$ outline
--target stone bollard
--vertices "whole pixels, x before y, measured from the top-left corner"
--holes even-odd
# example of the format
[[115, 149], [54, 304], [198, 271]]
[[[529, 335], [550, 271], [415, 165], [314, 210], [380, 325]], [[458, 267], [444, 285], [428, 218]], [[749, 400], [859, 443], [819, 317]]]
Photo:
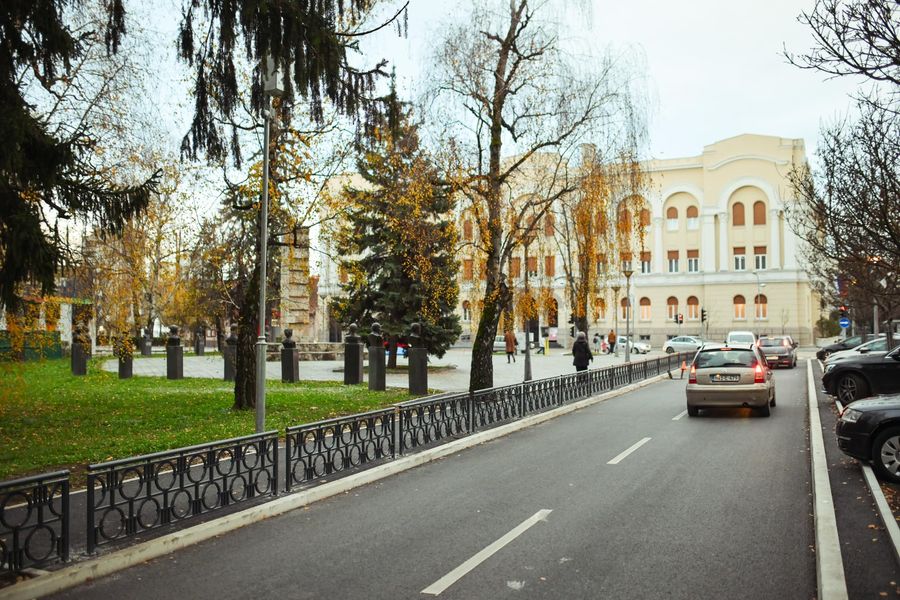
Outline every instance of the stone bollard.
[[170, 334], [167, 340], [166, 347], [167, 369], [167, 379], [176, 380], [183, 378], [183, 355], [184, 349], [181, 345], [181, 340], [178, 334], [178, 326], [170, 326]]
[[152, 331], [148, 328], [144, 328], [143, 332], [143, 336], [141, 339], [140, 350], [142, 356], [152, 356]]
[[205, 353], [205, 349], [206, 345], [205, 340], [206, 334], [206, 330], [205, 326], [200, 325], [195, 333], [194, 340], [194, 352], [196, 356], [203, 356]]
[[284, 330], [284, 338], [282, 342], [281, 357], [281, 369], [282, 373], [281, 380], [286, 383], [293, 383], [299, 381], [299, 352], [296, 347], [296, 341], [292, 339], [293, 330], [289, 328]]
[[418, 323], [413, 323], [411, 327], [412, 331], [409, 337], [408, 361], [409, 377], [409, 393], [412, 395], [426, 395], [428, 392], [428, 374], [427, 367], [428, 353], [421, 336], [421, 325]]
[[129, 355], [130, 356], [118, 357], [118, 379], [130, 379], [133, 375], [133, 357]]
[[237, 327], [232, 326], [230, 330], [230, 335], [225, 341], [227, 346], [223, 349], [224, 365], [224, 381], [234, 381], [236, 370], [236, 356], [238, 339], [237, 334]]
[[364, 367], [363, 346], [361, 339], [357, 334], [358, 327], [354, 322], [348, 328], [349, 332], [344, 341], [344, 376], [343, 383], [346, 385], [355, 385], [363, 382], [363, 371]]
[[73, 339], [71, 349], [71, 370], [73, 375], [79, 376], [83, 376], [87, 374], [87, 361], [90, 351], [90, 342], [87, 340], [87, 348], [85, 345], [86, 334], [80, 326], [75, 328], [73, 335]]
[[368, 342], [369, 346], [368, 351], [369, 364], [368, 377], [368, 389], [375, 391], [384, 391], [386, 387], [385, 353], [382, 334], [380, 324], [376, 322], [372, 324], [372, 331], [368, 337]]

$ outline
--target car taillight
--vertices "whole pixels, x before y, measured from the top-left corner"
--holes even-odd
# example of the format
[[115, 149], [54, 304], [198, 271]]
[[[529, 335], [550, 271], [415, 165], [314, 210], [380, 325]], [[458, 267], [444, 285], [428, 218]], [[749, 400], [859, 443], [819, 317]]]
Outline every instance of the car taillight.
[[754, 370], [754, 383], [764, 383], [765, 381], [764, 372], [763, 368], [761, 364], [757, 363]]
[[791, 346], [785, 338], [782, 343], [785, 347]]
[[696, 372], [696, 366], [692, 364], [689, 373], [689, 384], [695, 384], [697, 383]]

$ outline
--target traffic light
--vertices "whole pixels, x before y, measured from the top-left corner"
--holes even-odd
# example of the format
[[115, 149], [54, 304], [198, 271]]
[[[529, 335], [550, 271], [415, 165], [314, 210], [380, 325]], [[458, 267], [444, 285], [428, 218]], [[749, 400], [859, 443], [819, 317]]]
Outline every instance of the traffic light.
[[841, 318], [849, 316], [848, 315], [848, 309], [847, 305], [841, 305], [839, 308], [839, 313]]
[[707, 318], [707, 312], [705, 309], [701, 309], [701, 322], [706, 322]]
[[676, 318], [676, 323], [680, 325], [683, 323], [683, 314], [679, 313]]
[[569, 333], [570, 337], [574, 338], [575, 334], [575, 330], [574, 326], [569, 328]]

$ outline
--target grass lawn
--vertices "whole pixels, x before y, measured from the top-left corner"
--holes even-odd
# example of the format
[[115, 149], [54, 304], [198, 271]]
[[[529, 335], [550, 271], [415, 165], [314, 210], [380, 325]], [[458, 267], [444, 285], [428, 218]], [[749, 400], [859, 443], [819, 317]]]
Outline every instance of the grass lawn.
[[[93, 361], [85, 378], [71, 375], [68, 359], [21, 363], [0, 361], [0, 480], [61, 468], [71, 468], [75, 482], [83, 482], [84, 465], [255, 433], [255, 412], [232, 410], [233, 388], [231, 383], [209, 379], [187, 379], [172, 381], [159, 377], [139, 377], [120, 381], [116, 374], [101, 371], [99, 362]], [[390, 389], [385, 392], [370, 392], [366, 385], [346, 386], [336, 382], [303, 382], [295, 384], [267, 381], [266, 429], [284, 431], [285, 427], [375, 409], [410, 398], [406, 389]]]

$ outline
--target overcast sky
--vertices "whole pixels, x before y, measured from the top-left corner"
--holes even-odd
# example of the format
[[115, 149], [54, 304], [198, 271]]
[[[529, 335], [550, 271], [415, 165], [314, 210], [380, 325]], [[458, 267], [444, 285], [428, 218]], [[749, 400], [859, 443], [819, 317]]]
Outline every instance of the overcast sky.
[[[801, 70], [787, 63], [783, 49], [801, 53], [811, 46], [812, 38], [808, 28], [797, 21], [798, 14], [813, 7], [813, 0], [686, 0], [678, 3], [655, 0], [614, 1], [610, 0], [556, 1], [550, 14], [563, 15], [561, 33], [569, 47], [589, 48], [598, 55], [607, 44], [618, 51], [643, 53], [647, 71], [646, 87], [652, 100], [650, 120], [650, 153], [655, 158], [672, 158], [699, 154], [705, 145], [745, 132], [805, 139], [808, 154], [813, 154], [819, 125], [847, 113], [851, 104], [849, 96], [861, 82], [847, 78], [830, 80], [818, 72]], [[410, 0], [407, 39], [383, 31], [365, 45], [366, 52], [385, 57], [395, 65], [402, 88], [413, 96], [422, 90], [433, 45], [448, 20], [459, 17], [470, 0]]]

